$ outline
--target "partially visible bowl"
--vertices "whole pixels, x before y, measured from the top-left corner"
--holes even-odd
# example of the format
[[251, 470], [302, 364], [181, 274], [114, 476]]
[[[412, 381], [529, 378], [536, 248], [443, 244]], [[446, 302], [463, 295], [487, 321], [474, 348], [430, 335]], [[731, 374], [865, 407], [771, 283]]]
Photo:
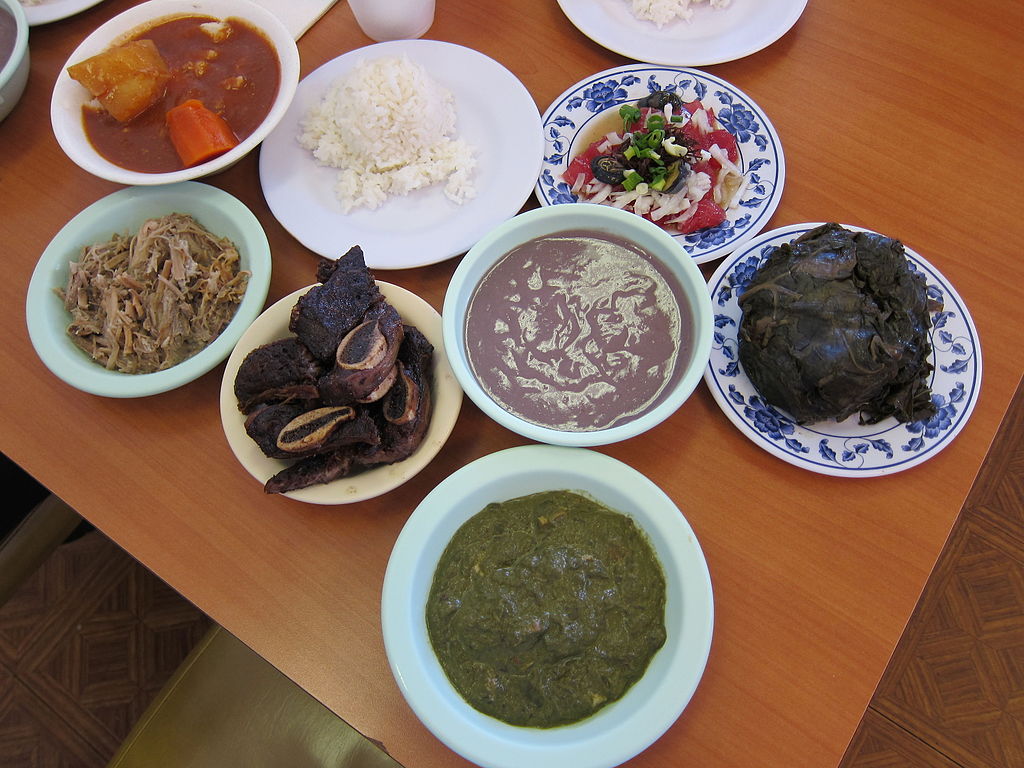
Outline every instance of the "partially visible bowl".
[[[59, 144], [69, 158], [86, 171], [106, 180], [128, 185], [159, 185], [200, 178], [226, 169], [250, 152], [268, 135], [284, 115], [294, 96], [298, 81], [300, 64], [298, 50], [292, 35], [277, 16], [250, 0], [149, 0], [116, 16], [95, 30], [73, 52], [58, 75], [53, 90], [50, 113], [52, 129]], [[118, 43], [135, 30], [168, 17], [206, 15], [220, 19], [239, 18], [262, 31], [277, 53], [280, 66], [280, 84], [275, 100], [263, 121], [251, 134], [229, 151], [208, 161], [180, 170], [158, 173], [151, 173], [129, 170], [106, 159], [93, 147], [85, 133], [82, 116], [82, 106], [92, 101], [91, 93], [68, 75], [67, 67], [93, 56]]]
[[[446, 293], [443, 311], [445, 343], [454, 370], [464, 390], [481, 410], [506, 428], [539, 442], [577, 447], [603, 445], [634, 437], [663, 422], [681, 406], [697, 385], [710, 356], [713, 316], [705, 281], [697, 266], [667, 232], [641, 217], [616, 208], [592, 204], [572, 204], [533, 209], [503, 222], [472, 247], [456, 269]], [[586, 280], [576, 281], [579, 263], [527, 279], [522, 269], [510, 294], [497, 297], [491, 312], [478, 311], [478, 322], [468, 323], [478, 286], [509, 251], [538, 238], [562, 233], [594, 234], [621, 242], [646, 254], [647, 261], [640, 267], [620, 261], [586, 264]], [[645, 387], [657, 362], [657, 387], [642, 408], [628, 401], [631, 391]], [[668, 322], [670, 309], [655, 315], [653, 306], [667, 295], [674, 296], [678, 325]], [[528, 400], [558, 417], [568, 414], [562, 423], [541, 420]], [[675, 350], [644, 350], [650, 343], [679, 344]], [[493, 350], [516, 363], [483, 360]], [[525, 348], [542, 334], [544, 340], [531, 350]], [[481, 371], [498, 384], [482, 384]], [[621, 406], [632, 410], [617, 412], [612, 409]], [[597, 412], [590, 425], [582, 423]]]
[[[41, 256], [30, 281], [25, 305], [30, 340], [43, 363], [61, 380], [87, 393], [116, 398], [142, 397], [165, 392], [195, 380], [225, 360], [245, 330], [262, 311], [269, 289], [272, 264], [269, 243], [260, 222], [242, 202], [220, 189], [197, 182], [186, 182], [158, 187], [134, 187], [114, 192], [82, 210], [56, 234]], [[251, 273], [245, 293], [232, 320], [207, 347], [171, 368], [151, 373], [128, 374], [106, 369], [75, 345], [65, 330], [72, 319], [54, 290], [66, 287], [70, 262], [78, 259], [84, 246], [109, 240], [112, 234], [134, 233], [145, 220], [173, 213], [189, 214], [214, 235], [229, 238], [240, 251], [240, 268]]]
[[3, 58], [8, 52], [0, 49], [0, 120], [6, 118], [20, 99], [26, 86], [30, 67], [30, 60], [28, 42], [28, 34], [29, 26], [23, 9], [19, 0], [0, 0], [0, 13], [8, 12], [14, 21], [13, 46], [7, 58]]
[[[682, 713], [702, 677], [711, 646], [713, 627], [713, 592], [707, 565], [696, 535], [675, 503], [649, 479], [622, 462], [595, 451], [545, 445], [528, 445], [492, 453], [457, 470], [430, 492], [413, 512], [396, 541], [385, 573], [381, 608], [384, 645], [394, 678], [413, 711], [435, 736], [460, 755], [484, 768], [561, 768], [609, 768], [630, 759], [659, 738]], [[427, 632], [425, 611], [434, 573], [442, 552], [459, 526], [490, 503], [548, 490], [580, 491], [611, 509], [630, 516], [646, 534], [662, 565], [666, 581], [665, 625], [668, 637], [642, 676], [621, 698], [577, 723], [548, 729], [512, 726], [477, 711], [463, 699], [449, 681], [432, 648]]]

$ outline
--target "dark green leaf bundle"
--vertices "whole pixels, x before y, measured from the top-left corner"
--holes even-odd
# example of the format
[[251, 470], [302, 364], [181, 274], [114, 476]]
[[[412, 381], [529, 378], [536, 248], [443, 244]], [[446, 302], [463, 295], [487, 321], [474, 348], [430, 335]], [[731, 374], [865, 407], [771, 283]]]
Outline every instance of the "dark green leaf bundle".
[[801, 424], [833, 419], [841, 421], [858, 412], [861, 423], [872, 424], [892, 416], [903, 423], [928, 418], [936, 412], [927, 386], [930, 372], [929, 303], [924, 276], [911, 270], [901, 242], [873, 233], [853, 232], [830, 222], [774, 249], [738, 299], [743, 314], [739, 332], [739, 357], [744, 370], [765, 401], [793, 416]]

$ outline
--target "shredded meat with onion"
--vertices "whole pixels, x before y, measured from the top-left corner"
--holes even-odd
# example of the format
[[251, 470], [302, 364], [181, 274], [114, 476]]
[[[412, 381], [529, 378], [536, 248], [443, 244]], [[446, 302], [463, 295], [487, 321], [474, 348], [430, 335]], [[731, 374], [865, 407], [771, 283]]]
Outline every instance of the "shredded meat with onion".
[[77, 345], [105, 368], [131, 374], [149, 373], [169, 368], [200, 352], [218, 336], [233, 317], [244, 294], [250, 273], [239, 269], [241, 259], [233, 242], [210, 233], [188, 215], [176, 213], [144, 222], [135, 235], [114, 235], [110, 241], [85, 247], [79, 261], [71, 263], [67, 287], [56, 291], [73, 317], [67, 331]]

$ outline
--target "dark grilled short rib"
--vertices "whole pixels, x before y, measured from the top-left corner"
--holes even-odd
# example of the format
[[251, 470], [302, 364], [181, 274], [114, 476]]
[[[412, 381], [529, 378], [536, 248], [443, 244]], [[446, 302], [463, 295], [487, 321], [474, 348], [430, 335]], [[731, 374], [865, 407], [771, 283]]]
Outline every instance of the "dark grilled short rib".
[[313, 399], [318, 398], [317, 381], [323, 372], [323, 367], [303, 343], [295, 337], [287, 337], [261, 346], [251, 351], [241, 363], [234, 382], [234, 393], [237, 399], [239, 408], [244, 414], [260, 403], [269, 403], [292, 399]]
[[409, 457], [420, 445], [430, 424], [432, 413], [433, 346], [419, 330], [412, 326], [406, 326], [404, 338], [398, 354], [398, 361], [402, 374], [380, 403], [380, 409], [374, 411], [381, 434], [381, 443], [377, 446], [364, 449], [358, 460], [365, 467], [395, 463]]
[[360, 322], [370, 306], [382, 298], [372, 274], [366, 267], [361, 247], [355, 246], [336, 261], [321, 259], [317, 269], [317, 278], [321, 282], [299, 298], [292, 310], [288, 328], [297, 335], [315, 356], [326, 363], [333, 362], [337, 347], [346, 334]]

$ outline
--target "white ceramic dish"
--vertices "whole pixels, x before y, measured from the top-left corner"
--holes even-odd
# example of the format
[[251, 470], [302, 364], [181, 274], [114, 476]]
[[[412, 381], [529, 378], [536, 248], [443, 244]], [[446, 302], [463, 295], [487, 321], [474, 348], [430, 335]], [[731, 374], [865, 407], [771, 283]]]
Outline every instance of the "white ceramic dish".
[[[260, 223], [243, 203], [222, 190], [195, 181], [160, 187], [136, 187], [119, 190], [90, 205], [64, 226], [42, 253], [30, 281], [26, 301], [26, 315], [30, 339], [41, 360], [58, 378], [85, 392], [109, 397], [126, 398], [154, 395], [184, 385], [209, 371], [226, 358], [244, 331], [261, 312], [268, 292], [272, 266], [269, 244]], [[216, 340], [198, 354], [167, 370], [144, 374], [125, 374], [107, 370], [92, 360], [69, 339], [65, 330], [71, 319], [54, 290], [66, 286], [69, 262], [78, 259], [84, 246], [109, 240], [113, 233], [135, 232], [145, 220], [177, 212], [191, 214], [200, 224], [216, 235], [227, 237], [239, 248], [242, 268], [252, 273], [243, 299], [233, 319]]]
[[602, 71], [572, 86], [553, 101], [542, 117], [545, 141], [545, 157], [535, 192], [542, 205], [554, 205], [577, 202], [577, 198], [562, 177], [573, 158], [583, 152], [595, 138], [592, 123], [605, 117], [609, 110], [615, 111], [624, 103], [633, 103], [655, 90], [669, 90], [687, 101], [698, 99], [706, 106], [714, 109], [717, 118], [736, 139], [740, 155], [739, 165], [748, 182], [739, 204], [727, 211], [728, 218], [720, 225], [688, 234], [674, 233], [673, 237], [696, 263], [704, 263], [724, 256], [747, 242], [765, 227], [779, 205], [785, 184], [786, 166], [781, 141], [769, 118], [752, 99], [730, 83], [700, 70], [642, 64], [630, 64]]
[[14, 45], [9, 57], [0, 68], [0, 121], [7, 117], [21, 98], [27, 84], [30, 67], [30, 55], [28, 41], [28, 21], [19, 0], [0, 0], [0, 6], [13, 17], [15, 24]]
[[25, 12], [30, 26], [41, 25], [64, 19], [77, 14], [99, 4], [103, 0], [42, 0], [42, 2], [25, 6]]
[[[426, 301], [401, 287], [377, 280], [383, 296], [398, 310], [405, 323], [416, 326], [434, 346], [433, 413], [425, 438], [414, 454], [402, 462], [372, 469], [350, 477], [281, 494], [289, 498], [304, 502], [331, 505], [352, 503], [375, 497], [398, 487], [423, 469], [442, 447], [453, 429], [461, 408], [462, 392], [447, 361], [442, 337], [440, 316]], [[233, 387], [239, 367], [247, 354], [258, 346], [291, 335], [288, 327], [291, 310], [298, 298], [314, 286], [307, 286], [277, 301], [255, 320], [239, 341], [226, 364], [220, 391], [220, 409], [222, 425], [229, 446], [246, 471], [262, 484], [287, 466], [288, 462], [266, 457], [244, 431], [245, 417], [238, 409]]]
[[705, 66], [739, 59], [763, 49], [783, 36], [797, 22], [808, 0], [734, 0], [724, 9], [711, 8], [707, 2], [691, 4], [694, 16], [689, 21], [677, 20], [660, 28], [653, 22], [638, 19], [632, 12], [630, 0], [558, 0], [559, 6], [572, 23], [585, 35], [604, 47], [638, 61], [679, 66]]
[[[628, 439], [649, 430], [671, 416], [689, 396], [699, 382], [709, 354], [712, 336], [711, 308], [704, 279], [696, 265], [664, 230], [639, 216], [608, 206], [579, 204], [554, 206], [527, 211], [498, 226], [481, 239], [460, 262], [449, 284], [442, 313], [445, 343], [454, 372], [465, 391], [482, 411], [502, 426], [536, 441], [565, 446], [597, 446]], [[477, 380], [467, 357], [464, 328], [467, 310], [477, 285], [491, 267], [513, 248], [531, 239], [568, 230], [603, 232], [637, 245], [664, 265], [679, 282], [692, 318], [692, 339], [689, 361], [679, 361], [683, 375], [652, 409], [632, 420], [594, 431], [564, 431], [531, 423], [511, 413], [491, 398]], [[541, 322], [559, 325], [564, 333], [578, 342], [580, 323], [554, 312]]]
[[[932, 315], [931, 346], [933, 371], [930, 382], [933, 400], [939, 408], [937, 414], [926, 422], [902, 424], [891, 418], [874, 425], [860, 425], [855, 414], [842, 422], [829, 421], [800, 426], [791, 417], [764, 402], [739, 364], [737, 332], [742, 315], [736, 298], [771, 249], [792, 240], [819, 223], [789, 225], [763, 234], [722, 262], [708, 283], [715, 312], [715, 339], [704, 378], [720, 408], [745, 436], [773, 455], [796, 466], [823, 474], [847, 477], [873, 477], [903, 471], [924, 462], [949, 445], [966, 424], [980, 396], [982, 369], [981, 347], [976, 328], [964, 302], [940, 272], [916, 252], [904, 246], [912, 267], [925, 276], [930, 296], [943, 300], [943, 310]], [[853, 231], [864, 228], [842, 225]]]
[[[299, 54], [292, 35], [276, 15], [249, 0], [149, 0], [116, 16], [95, 30], [76, 48], [58, 74], [51, 98], [50, 116], [53, 132], [63, 151], [81, 168], [103, 179], [127, 185], [156, 185], [200, 178], [228, 168], [255, 148], [283, 117], [294, 95], [299, 73]], [[147, 173], [128, 170], [109, 161], [95, 150], [85, 135], [81, 113], [83, 105], [92, 101], [89, 91], [68, 76], [67, 67], [101, 52], [134, 30], [156, 20], [176, 15], [208, 15], [220, 19], [233, 17], [242, 19], [263, 32], [277, 51], [280, 65], [280, 83], [277, 96], [267, 116], [255, 131], [226, 153], [208, 161], [189, 168], [163, 173]]]
[[[432, 40], [403, 40], [376, 44], [351, 51], [321, 66], [301, 81], [295, 98], [284, 119], [264, 143], [260, 153], [260, 176], [264, 195], [273, 214], [289, 232], [305, 246], [326, 258], [338, 258], [353, 245], [361, 245], [371, 269], [398, 269], [432, 264], [463, 253], [492, 226], [517, 213], [529, 196], [539, 172], [543, 150], [539, 111], [528, 91], [514, 75], [496, 61], [470, 48]], [[378, 209], [354, 209], [345, 215], [334, 191], [338, 171], [320, 164], [298, 142], [301, 122], [334, 81], [354, 68], [359, 60], [383, 57], [408, 57], [453, 94], [457, 117], [456, 134], [477, 149], [477, 165], [473, 177], [477, 196], [459, 205], [447, 199], [440, 184], [390, 199]]]
[[[485, 456], [456, 471], [427, 495], [410, 517], [396, 541], [387, 567], [382, 594], [382, 625], [385, 648], [395, 680], [413, 711], [435, 736], [460, 755], [485, 768], [605, 768], [625, 762], [657, 740], [679, 718], [700, 681], [709, 654], [713, 630], [713, 599], [710, 575], [696, 535], [674, 502], [645, 476], [617, 460], [590, 450], [535, 445], [513, 448]], [[666, 615], [667, 641], [652, 660], [644, 676], [623, 697], [579, 723], [548, 729], [514, 727], [476, 711], [451, 686], [432, 650], [426, 631], [425, 606], [439, 556], [458, 527], [487, 504], [545, 490], [571, 490], [585, 493], [610, 508], [630, 516], [646, 532], [665, 570], [667, 592]]]

